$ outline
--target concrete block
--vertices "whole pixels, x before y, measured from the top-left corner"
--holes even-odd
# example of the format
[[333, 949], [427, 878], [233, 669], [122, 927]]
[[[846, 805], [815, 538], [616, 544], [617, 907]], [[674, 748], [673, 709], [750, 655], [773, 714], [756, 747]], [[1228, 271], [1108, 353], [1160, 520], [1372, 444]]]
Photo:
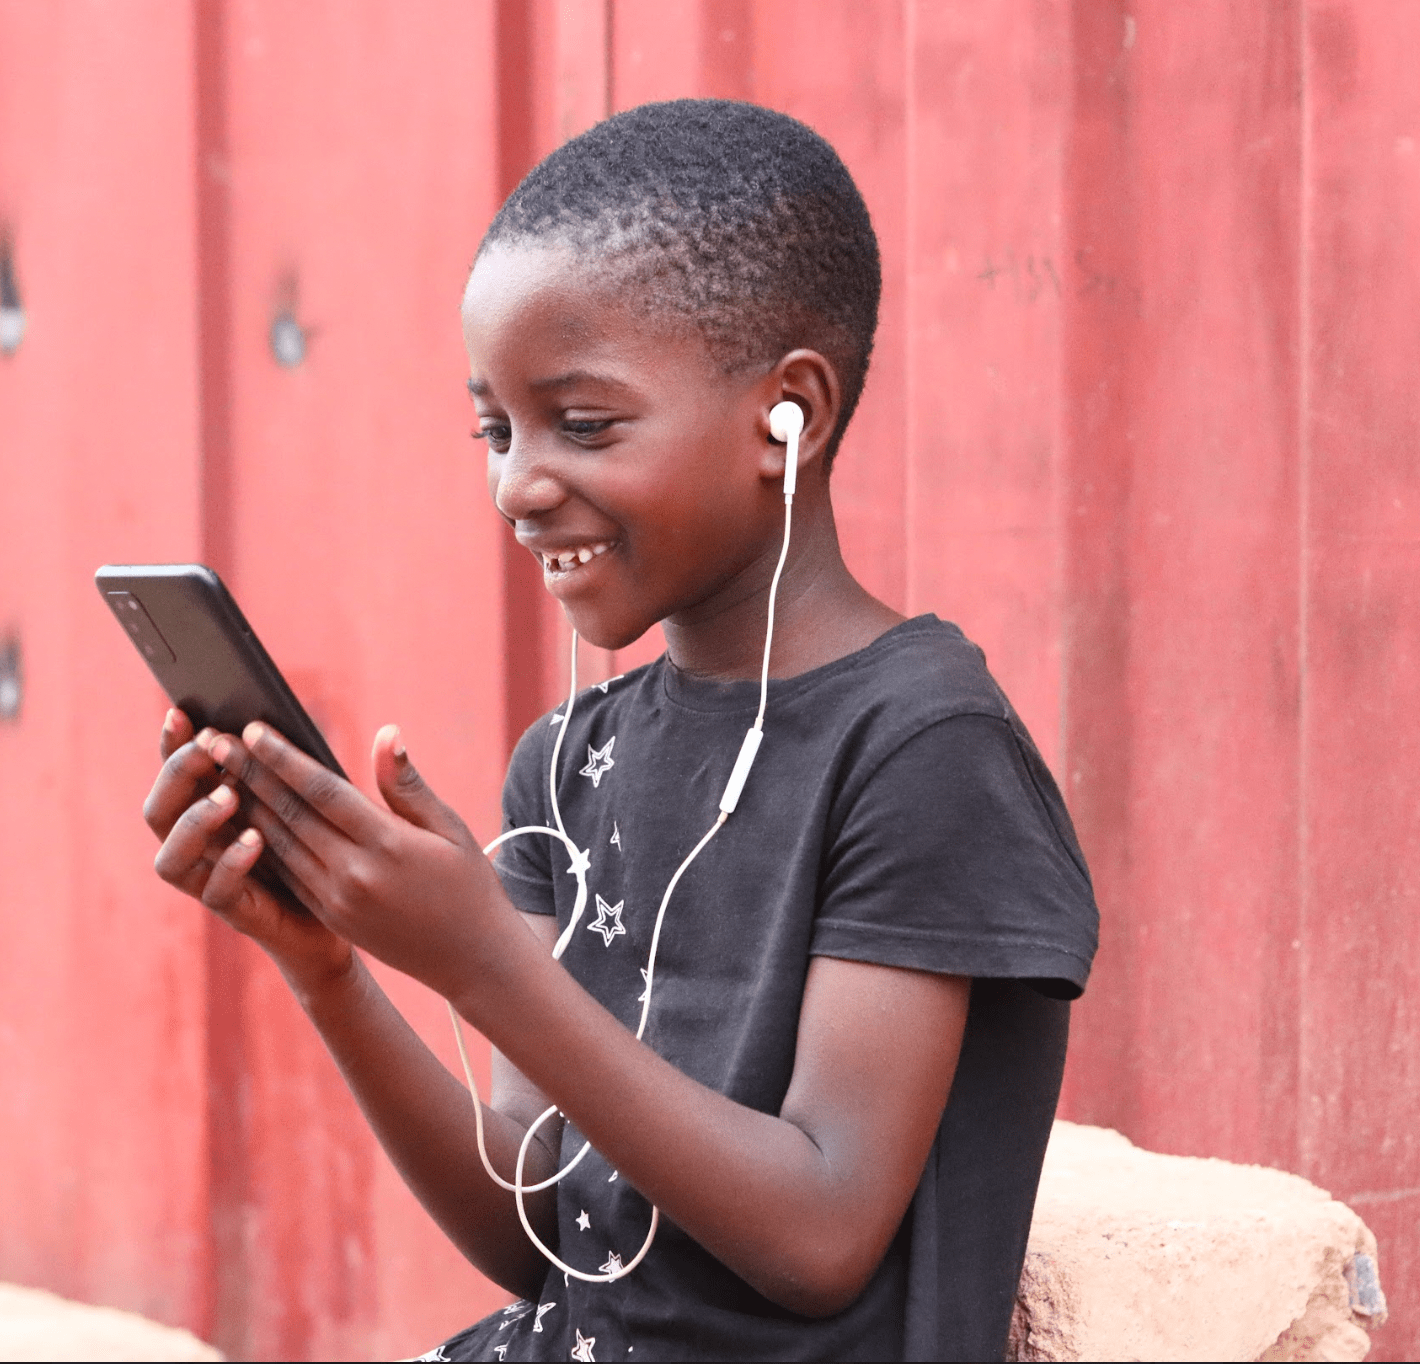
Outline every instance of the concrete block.
[[1146, 1152], [1112, 1130], [1057, 1122], [1048, 1151], [1008, 1349], [1010, 1360], [1080, 1360], [1239, 1361], [1362, 1360], [1371, 1345], [1365, 1328], [1385, 1321], [1374, 1237], [1354, 1212], [1302, 1178], [1275, 1169]]

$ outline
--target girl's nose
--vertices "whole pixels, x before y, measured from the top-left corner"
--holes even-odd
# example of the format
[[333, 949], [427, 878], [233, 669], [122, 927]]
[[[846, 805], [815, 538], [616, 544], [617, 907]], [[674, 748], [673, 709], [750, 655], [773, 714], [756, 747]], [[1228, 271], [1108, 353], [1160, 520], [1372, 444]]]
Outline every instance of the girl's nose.
[[502, 516], [513, 522], [535, 518], [556, 508], [566, 496], [564, 488], [528, 441], [519, 441], [515, 436], [505, 454], [490, 454], [489, 467], [490, 490], [497, 509]]

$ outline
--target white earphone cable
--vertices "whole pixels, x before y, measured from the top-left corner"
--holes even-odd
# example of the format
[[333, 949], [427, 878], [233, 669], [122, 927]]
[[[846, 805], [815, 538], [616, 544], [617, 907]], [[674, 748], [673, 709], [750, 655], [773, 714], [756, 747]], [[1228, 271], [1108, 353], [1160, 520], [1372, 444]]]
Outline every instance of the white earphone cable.
[[[477, 1148], [487, 1175], [498, 1186], [514, 1194], [518, 1217], [528, 1238], [549, 1262], [566, 1274], [588, 1283], [610, 1283], [628, 1274], [638, 1266], [649, 1251], [659, 1226], [659, 1209], [652, 1205], [650, 1226], [644, 1242], [632, 1260], [610, 1272], [588, 1273], [566, 1264], [538, 1237], [526, 1213], [525, 1196], [557, 1184], [581, 1162], [592, 1146], [586, 1140], [570, 1162], [539, 1183], [524, 1186], [523, 1173], [527, 1152], [539, 1128], [559, 1110], [555, 1104], [548, 1107], [526, 1130], [519, 1147], [512, 1183], [498, 1175], [487, 1153], [482, 1105], [464, 1038], [462, 1018], [446, 1000], [466, 1081], [473, 1102]], [[767, 705], [767, 691], [777, 592], [789, 551], [793, 493], [786, 487], [784, 532], [781, 549], [770, 587], [758, 713], [729, 783], [718, 817], [677, 868], [666, 887], [655, 918], [647, 962], [641, 1012], [635, 1036], [642, 1041], [649, 1017], [659, 940], [671, 898], [684, 873], [729, 818], [757, 750]], [[571, 854], [569, 873], [577, 877], [577, 890], [572, 915], [553, 948], [553, 959], [561, 958], [584, 911], [588, 895], [586, 876], [590, 863], [590, 851], [579, 849], [565, 830], [557, 795], [557, 763], [571, 720], [577, 689], [577, 632], [571, 634], [569, 696], [553, 749], [549, 773], [549, 792], [555, 827], [524, 826], [504, 832], [482, 850], [489, 856], [505, 841], [524, 834], [540, 833], [561, 841]], [[797, 459], [797, 431], [793, 433], [787, 454], [791, 463]]]
[[755, 729], [762, 730], [767, 704], [767, 686], [769, 678], [770, 655], [774, 628], [776, 599], [780, 579], [786, 562], [790, 539], [793, 494], [785, 494], [785, 527], [781, 550], [771, 584], [768, 603], [766, 635], [761, 674], [761, 691], [759, 708], [754, 724]]

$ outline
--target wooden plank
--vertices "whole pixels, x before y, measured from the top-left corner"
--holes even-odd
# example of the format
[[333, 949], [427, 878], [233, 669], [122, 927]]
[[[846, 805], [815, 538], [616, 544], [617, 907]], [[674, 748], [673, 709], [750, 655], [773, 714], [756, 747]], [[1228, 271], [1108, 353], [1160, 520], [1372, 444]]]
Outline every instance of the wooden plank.
[[[357, 783], [370, 789], [368, 746], [378, 724], [401, 722], [414, 758], [435, 789], [487, 837], [496, 827], [505, 735], [501, 530], [485, 490], [482, 448], [473, 444], [457, 309], [470, 259], [495, 206], [499, 171], [496, 86], [471, 74], [496, 70], [492, 3], [438, 3], [400, 11], [376, 2], [292, 6], [264, 1], [226, 7], [224, 36], [230, 187], [231, 540], [233, 585], [258, 631], [310, 706]], [[239, 1258], [227, 1258], [219, 1342], [230, 1351], [261, 1357], [415, 1354], [502, 1301], [425, 1217], [382, 1156], [313, 1034], [268, 963], [244, 948], [236, 984], [242, 1052], [239, 1121], [245, 1162], [218, 1212], [240, 1228]], [[412, 983], [381, 972], [397, 1004], [446, 1060], [456, 1064], [443, 1005]], [[304, 331], [305, 356], [288, 368], [276, 360], [270, 330], [283, 311]]]
[[1302, 1017], [1302, 1171], [1355, 1203], [1379, 1236], [1383, 1282], [1397, 1311], [1375, 1343], [1380, 1358], [1411, 1358], [1420, 1348], [1420, 1328], [1403, 1306], [1420, 1292], [1420, 1258], [1413, 1235], [1420, 1191], [1420, 1013], [1420, 808], [1415, 775], [1420, 768], [1420, 458], [1420, 403], [1415, 380], [1420, 368], [1420, 88], [1415, 78], [1420, 9], [1333, 1], [1307, 5], [1306, 60], [1307, 122], [1305, 480], [1306, 685], [1302, 735], [1304, 747]]
[[0, 920], [0, 1208], [0, 1275], [201, 1330], [208, 1324], [203, 916], [152, 877], [153, 842], [139, 811], [156, 772], [162, 695], [96, 595], [90, 578], [100, 562], [192, 558], [197, 551], [196, 396], [190, 7], [171, 0], [137, 0], [120, 7], [64, 0], [42, 5], [0, 2], [0, 217], [13, 237], [15, 273], [29, 324], [19, 349], [0, 363], [0, 633], [21, 645], [24, 693], [18, 719], [0, 720], [0, 850], [5, 908]]
[[1061, 201], [1068, 93], [1068, 31], [1064, 6], [945, 6], [913, 5], [907, 221], [907, 282], [908, 372], [904, 395], [910, 453], [906, 488], [907, 598], [911, 612], [930, 610], [959, 624], [980, 646], [1049, 760], [1057, 757], [1060, 716], [1060, 358], [1064, 253]]
[[1092, 857], [1106, 929], [1097, 974], [1077, 1019], [1071, 1111], [1117, 1127], [1152, 1149], [1295, 1166], [1298, 715], [1297, 490], [1299, 31], [1295, 13], [1217, 4], [1134, 6], [1128, 24], [1095, 16], [1075, 31], [1081, 126], [1071, 177], [1070, 493], [1067, 773], [1087, 853]]
[[884, 265], [884, 290], [877, 343], [860, 407], [847, 433], [834, 468], [834, 505], [846, 562], [869, 590], [900, 610], [907, 600], [904, 513], [906, 481], [906, 202], [905, 37], [902, 5], [860, 5], [847, 0], [811, 4], [806, 0], [777, 0], [754, 8], [751, 59], [754, 76], [753, 99], [799, 118], [831, 141], [854, 177], [873, 217]]

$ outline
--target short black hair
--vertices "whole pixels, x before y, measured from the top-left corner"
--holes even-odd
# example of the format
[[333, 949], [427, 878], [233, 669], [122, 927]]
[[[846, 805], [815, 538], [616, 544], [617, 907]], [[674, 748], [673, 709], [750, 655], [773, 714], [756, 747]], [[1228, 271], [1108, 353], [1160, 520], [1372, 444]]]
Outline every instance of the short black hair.
[[881, 290], [880, 257], [868, 210], [849, 172], [828, 142], [802, 123], [784, 114], [739, 101], [683, 99], [649, 104], [615, 115], [559, 147], [533, 169], [502, 205], [479, 248], [537, 242], [568, 245], [613, 268], [657, 314], [677, 313], [703, 335], [713, 359], [727, 371], [772, 363], [797, 346], [818, 350], [833, 363], [842, 387], [843, 408], [825, 456], [830, 464], [861, 393], [873, 344]]

